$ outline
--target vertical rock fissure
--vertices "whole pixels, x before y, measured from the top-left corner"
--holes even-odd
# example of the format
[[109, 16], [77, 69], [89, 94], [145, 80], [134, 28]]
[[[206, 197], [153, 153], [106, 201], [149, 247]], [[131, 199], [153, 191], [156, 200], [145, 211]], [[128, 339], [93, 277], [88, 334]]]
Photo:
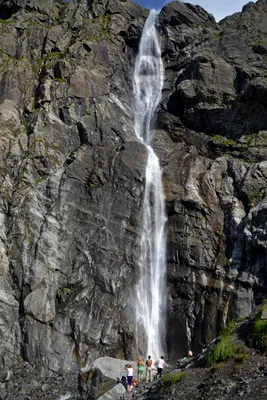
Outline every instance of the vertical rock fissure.
[[142, 354], [150, 354], [154, 357], [159, 357], [165, 347], [164, 340], [166, 305], [165, 295], [166, 289], [165, 279], [166, 271], [165, 251], [166, 247], [165, 238], [165, 225], [166, 221], [165, 208], [165, 199], [162, 182], [161, 171], [158, 158], [154, 152], [152, 146], [154, 132], [152, 125], [156, 109], [161, 99], [164, 75], [164, 71], [160, 47], [155, 26], [156, 12], [152, 10], [147, 19], [143, 31], [135, 64], [133, 88], [135, 103], [135, 132], [138, 139], [146, 145], [148, 156], [146, 170], [146, 181], [143, 205], [142, 226], [140, 241], [139, 275], [136, 287], [136, 331], [137, 349]]

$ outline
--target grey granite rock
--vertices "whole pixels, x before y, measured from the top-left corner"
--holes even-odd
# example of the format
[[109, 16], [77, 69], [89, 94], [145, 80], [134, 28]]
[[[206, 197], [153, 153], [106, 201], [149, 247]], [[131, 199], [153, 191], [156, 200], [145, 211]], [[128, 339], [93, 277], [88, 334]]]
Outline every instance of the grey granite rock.
[[[133, 289], [136, 279], [147, 154], [144, 146], [136, 140], [133, 127], [132, 73], [141, 33], [148, 11], [130, 1], [52, 1], [0, 1], [0, 48], [0, 272], [1, 276], [0, 311], [1, 325], [0, 360], [2, 368], [7, 368], [21, 357], [37, 369], [40, 375], [76, 373], [88, 351], [90, 362], [102, 356], [130, 359], [136, 357]], [[229, 319], [246, 316], [266, 297], [266, 173], [267, 115], [265, 42], [267, 6], [265, 1], [261, 0], [217, 24], [212, 16], [199, 7], [177, 2], [166, 5], [160, 14], [157, 26], [161, 40], [165, 70], [164, 90], [155, 125], [154, 147], [162, 167], [167, 209], [168, 317], [167, 355], [172, 362], [187, 354], [189, 348], [196, 352], [216, 337]]]

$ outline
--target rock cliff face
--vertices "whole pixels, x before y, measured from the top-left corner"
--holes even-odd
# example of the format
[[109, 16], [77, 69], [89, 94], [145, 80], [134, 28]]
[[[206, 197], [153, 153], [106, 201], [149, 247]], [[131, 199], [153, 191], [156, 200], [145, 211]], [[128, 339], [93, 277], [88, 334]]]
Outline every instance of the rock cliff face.
[[[148, 11], [129, 1], [71, 0], [70, 4], [62, 0], [0, 0], [0, 180], [0, 211], [1, 225], [0, 248], [0, 335], [1, 339], [0, 354], [1, 367], [7, 367], [21, 357], [44, 374], [67, 372], [77, 368], [77, 359], [89, 351], [89, 360], [105, 355], [130, 359], [134, 354], [134, 303], [131, 296], [136, 278], [142, 202], [147, 155], [144, 146], [137, 141], [133, 130], [132, 93], [132, 73], [139, 40]], [[246, 6], [243, 11], [217, 24], [212, 16], [199, 7], [177, 2], [166, 5], [160, 15], [158, 24], [166, 73], [162, 102], [158, 114], [154, 147], [162, 164], [168, 218], [168, 355], [173, 360], [187, 352], [188, 348], [198, 349], [215, 336], [228, 319], [248, 314], [267, 294], [266, 246], [267, 185], [267, 82], [266, 78], [267, 30], [267, 1], [261, 0]]]

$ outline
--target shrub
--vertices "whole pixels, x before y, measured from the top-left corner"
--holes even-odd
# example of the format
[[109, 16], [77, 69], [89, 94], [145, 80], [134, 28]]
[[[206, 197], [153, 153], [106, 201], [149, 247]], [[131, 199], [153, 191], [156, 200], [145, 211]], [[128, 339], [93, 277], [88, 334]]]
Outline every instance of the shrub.
[[267, 299], [265, 299], [262, 304], [258, 309], [256, 315], [256, 319], [260, 319], [262, 315], [262, 312], [267, 309]]
[[244, 353], [246, 353], [246, 347], [243, 345], [236, 345], [233, 341], [233, 335], [236, 329], [236, 325], [234, 321], [229, 321], [227, 325], [224, 329], [220, 338], [220, 340], [211, 351], [208, 356], [208, 358], [206, 362], [206, 366], [209, 367], [227, 361], [234, 358], [237, 362], [242, 363], [248, 359], [248, 355]]
[[239, 353], [241, 354], [237, 354], [235, 357], [235, 360], [240, 364], [242, 364], [246, 362], [248, 360], [249, 356], [250, 355], [243, 353]]
[[227, 324], [227, 325], [222, 332], [222, 336], [229, 336], [235, 331], [236, 325], [235, 327], [235, 322], [233, 321], [229, 321]]
[[181, 372], [177, 373], [168, 373], [163, 376], [162, 381], [163, 388], [167, 388], [175, 384], [185, 378], [186, 374], [185, 372]]
[[263, 303], [263, 305], [259, 308], [255, 318], [255, 320], [252, 327], [252, 332], [250, 338], [251, 338], [250, 342], [251, 346], [259, 350], [262, 354], [267, 354], [267, 320], [261, 320], [262, 312], [267, 309], [267, 303], [266, 299]]
[[232, 337], [227, 335], [228, 336], [222, 336], [220, 340], [215, 346], [213, 350], [210, 353], [207, 360], [207, 367], [209, 367], [217, 363], [223, 362], [235, 357], [238, 352], [238, 350], [236, 346], [235, 346], [233, 342]]

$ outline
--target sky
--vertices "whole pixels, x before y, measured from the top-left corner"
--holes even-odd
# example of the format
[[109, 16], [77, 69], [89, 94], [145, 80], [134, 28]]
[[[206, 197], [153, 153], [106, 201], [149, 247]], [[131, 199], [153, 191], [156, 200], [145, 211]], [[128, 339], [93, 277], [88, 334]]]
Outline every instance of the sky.
[[[251, 0], [181, 0], [182, 2], [189, 3], [196, 5], [199, 5], [214, 16], [217, 22], [225, 17], [241, 11], [243, 6]], [[135, 1], [144, 7], [150, 9], [154, 8], [158, 11], [169, 1], [165, 0], [133, 0]], [[256, 2], [256, 0], [251, 1]], [[66, 0], [67, 2], [70, 0]]]
[[[199, 5], [214, 16], [217, 22], [226, 16], [232, 15], [233, 13], [241, 11], [243, 6], [249, 2], [249, 0], [196, 0], [198, 1], [192, 0], [185, 0], [182, 2], [189, 3], [196, 5]], [[168, 1], [160, 0], [135, 0], [136, 2], [149, 9], [154, 8], [158, 10], [162, 8], [162, 6]]]

